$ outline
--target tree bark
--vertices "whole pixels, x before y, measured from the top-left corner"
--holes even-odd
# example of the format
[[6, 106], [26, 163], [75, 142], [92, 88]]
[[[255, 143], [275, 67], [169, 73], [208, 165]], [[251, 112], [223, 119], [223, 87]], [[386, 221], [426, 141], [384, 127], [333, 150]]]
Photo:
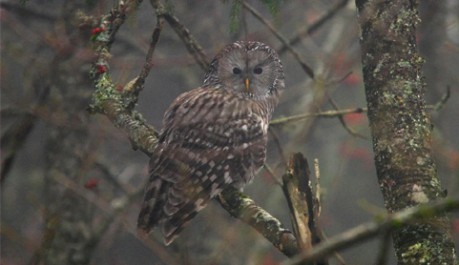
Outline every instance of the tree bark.
[[[421, 68], [424, 62], [417, 52], [415, 30], [419, 19], [416, 2], [407, 0], [385, 1], [374, 1], [356, 0], [360, 18], [363, 72], [369, 119], [373, 142], [374, 156], [378, 179], [387, 210], [391, 213], [412, 206], [429, 202], [445, 196], [445, 192], [441, 189], [435, 163], [431, 155], [431, 135], [432, 125], [425, 107], [425, 84]], [[393, 232], [394, 245], [399, 264], [456, 264], [455, 252], [448, 219], [444, 213], [426, 221], [420, 221], [405, 225]]]

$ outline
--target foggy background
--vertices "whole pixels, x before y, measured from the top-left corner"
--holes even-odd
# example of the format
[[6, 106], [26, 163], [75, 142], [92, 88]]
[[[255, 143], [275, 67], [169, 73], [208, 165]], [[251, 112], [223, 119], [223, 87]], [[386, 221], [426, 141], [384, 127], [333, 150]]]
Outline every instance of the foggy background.
[[[75, 117], [83, 117], [77, 122], [66, 120], [57, 106], [74, 104], [70, 89], [81, 89], [88, 104], [93, 89], [88, 72], [93, 59], [89, 30], [79, 28], [77, 20], [65, 6], [63, 1], [29, 1], [22, 5], [17, 1], [1, 1], [1, 136], [21, 118], [23, 113], [29, 113], [36, 119], [30, 133], [16, 150], [14, 162], [1, 184], [1, 264], [27, 264], [39, 250], [43, 241], [46, 183], [47, 159], [65, 159], [48, 157], [51, 146], [59, 146], [59, 141], [49, 142], [49, 133], [64, 127], [71, 130], [89, 129], [87, 135], [77, 140], [89, 146], [94, 163], [106, 165], [112, 178], [102, 177], [97, 170], [83, 170], [77, 179], [72, 179], [93, 218], [87, 222], [96, 226], [104, 221], [106, 211], [90, 200], [112, 204], [126, 192], [142, 189], [148, 177], [148, 156], [138, 151], [134, 151], [125, 134], [114, 126], [102, 115], [88, 115], [84, 109]], [[320, 164], [322, 199], [321, 227], [329, 238], [364, 222], [372, 221], [375, 215], [385, 211], [374, 168], [371, 138], [365, 113], [344, 115], [345, 124], [356, 133], [350, 133], [337, 118], [314, 118], [273, 126], [283, 149], [279, 151], [270, 134], [267, 162], [279, 179], [286, 169], [283, 163], [294, 151], [306, 155], [312, 170], [312, 160], [317, 158]], [[116, 215], [96, 246], [89, 264], [165, 264], [160, 253], [173, 256], [183, 264], [276, 264], [286, 258], [266, 240], [245, 224], [231, 217], [214, 201], [185, 228], [172, 247], [164, 248], [159, 233], [154, 234], [152, 244], [148, 245], [136, 238], [135, 227], [141, 199], [139, 195], [125, 210]], [[294, 47], [313, 70], [316, 78], [312, 81], [288, 51], [279, 53], [284, 66], [286, 89], [272, 119], [303, 113], [333, 110], [329, 97], [341, 109], [366, 107], [360, 60], [359, 29], [354, 1], [350, 1], [312, 34], [304, 37]], [[433, 126], [433, 150], [442, 185], [451, 196], [459, 192], [459, 2], [449, 1], [420, 1], [421, 22], [418, 26], [418, 49], [426, 61], [424, 69], [427, 84], [426, 101], [430, 106], [440, 101], [450, 86], [452, 94], [441, 110], [431, 112]], [[282, 45], [268, 29], [243, 8], [238, 18], [232, 20], [231, 1], [170, 1], [164, 2], [196, 38], [210, 59], [226, 44], [242, 39], [262, 41], [278, 50]], [[159, 131], [163, 113], [176, 96], [201, 84], [204, 74], [170, 26], [166, 22], [154, 55], [154, 64], [136, 109]], [[132, 11], [116, 38], [111, 52], [110, 71], [114, 82], [122, 86], [138, 75], [143, 64], [157, 16], [147, 0], [138, 9]], [[261, 1], [248, 1], [286, 38], [293, 38], [341, 1], [281, 1], [277, 14], [272, 14]], [[291, 229], [288, 207], [280, 186], [264, 169], [244, 192]], [[347, 264], [373, 264], [381, 247], [381, 239], [374, 239], [340, 252]], [[115, 1], [81, 1], [79, 10], [95, 16], [107, 13]], [[41, 82], [49, 84], [49, 97], [39, 102]], [[451, 218], [455, 229], [456, 248], [459, 241], [459, 219]], [[80, 42], [69, 41], [69, 35], [77, 36]], [[5, 156], [4, 143], [2, 139], [2, 156]], [[331, 264], [341, 264], [332, 257]]]

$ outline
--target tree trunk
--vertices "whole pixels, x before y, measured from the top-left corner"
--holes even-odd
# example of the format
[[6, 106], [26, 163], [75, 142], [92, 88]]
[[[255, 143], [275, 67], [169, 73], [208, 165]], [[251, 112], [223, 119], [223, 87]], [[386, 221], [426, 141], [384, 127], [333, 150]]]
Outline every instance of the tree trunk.
[[[419, 20], [416, 2], [407, 0], [385, 1], [374, 1], [356, 0], [360, 18], [363, 72], [370, 125], [378, 179], [387, 210], [392, 213], [408, 207], [432, 201], [444, 196], [445, 192], [441, 189], [436, 167], [431, 155], [431, 135], [432, 125], [425, 109], [425, 84], [421, 68], [424, 60], [418, 55], [416, 45], [415, 27]], [[433, 217], [427, 221], [413, 223], [402, 227], [393, 232], [394, 245], [399, 264], [456, 264], [454, 245], [451, 235], [448, 218], [444, 215]]]

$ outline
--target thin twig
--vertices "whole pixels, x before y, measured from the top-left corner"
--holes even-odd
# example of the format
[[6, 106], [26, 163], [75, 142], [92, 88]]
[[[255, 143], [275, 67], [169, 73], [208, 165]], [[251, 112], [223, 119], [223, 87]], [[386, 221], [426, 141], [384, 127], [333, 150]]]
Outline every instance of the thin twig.
[[165, 6], [158, 1], [154, 0], [152, 4], [158, 16], [163, 16], [164, 18], [173, 29], [180, 38], [185, 45], [190, 54], [194, 57], [196, 61], [203, 71], [207, 71], [209, 64], [209, 60], [203, 51], [202, 47], [190, 32], [179, 20], [176, 16], [170, 13]]
[[26, 5], [12, 2], [4, 2], [4, 1], [0, 3], [0, 7], [10, 12], [15, 13], [19, 15], [24, 18], [28, 18], [39, 19], [52, 22], [56, 20], [59, 16], [58, 15], [53, 13], [48, 10], [38, 10], [30, 7], [30, 5]]
[[[337, 14], [339, 10], [340, 10], [346, 6], [349, 0], [341, 0], [341, 1], [337, 3], [327, 12], [308, 27], [301, 31], [297, 33], [295, 37], [291, 38], [288, 42], [288, 44], [292, 46], [296, 44], [303, 38], [314, 33], [316, 31], [323, 25]], [[288, 49], [287, 45], [283, 44], [279, 49], [279, 54], [281, 54], [287, 51]]]
[[304, 61], [299, 53], [290, 45], [289, 46], [289, 41], [278, 31], [271, 25], [271, 23], [266, 20], [258, 11], [245, 1], [242, 1], [243, 6], [256, 18], [266, 26], [283, 44], [294, 57], [298, 62], [302, 68], [310, 78], [314, 79], [314, 73], [311, 67], [307, 65], [305, 61]]
[[279, 186], [282, 186], [282, 182], [274, 173], [274, 172], [270, 166], [265, 162], [263, 166], [263, 167], [265, 170], [271, 177]]
[[280, 142], [280, 140], [277, 134], [271, 126], [270, 128], [269, 126], [268, 131], [271, 135], [277, 148], [283, 164], [282, 164], [283, 166], [287, 165], [287, 161], [285, 155], [285, 153], [282, 146]]
[[163, 17], [159, 16], [157, 16], [157, 23], [155, 28], [153, 31], [150, 44], [149, 49], [147, 53], [144, 65], [139, 75], [134, 84], [133, 88], [133, 92], [136, 96], [136, 100], [138, 98], [138, 94], [141, 90], [143, 87], [146, 78], [150, 72], [151, 69], [153, 65], [153, 54], [155, 50], [157, 44], [163, 27], [164, 21]]
[[140, 5], [143, 0], [129, 0], [125, 1], [119, 1], [117, 8], [112, 9], [111, 12], [109, 23], [110, 23], [111, 28], [108, 41], [108, 46], [111, 46], [119, 29], [124, 23], [126, 19], [127, 15], [128, 12]]
[[381, 245], [378, 256], [376, 260], [376, 265], [386, 265], [387, 263], [387, 258], [390, 247], [391, 239], [391, 233], [386, 233], [383, 237], [381, 241]]
[[289, 117], [279, 118], [275, 119], [270, 122], [270, 125], [282, 125], [290, 122], [302, 120], [314, 117], [318, 117], [333, 118], [352, 113], [362, 113], [367, 112], [367, 108], [365, 107], [362, 108], [358, 107], [357, 108], [353, 108], [338, 110], [332, 110], [314, 113], [308, 113], [290, 116]]
[[[283, 125], [287, 123], [316, 117], [331, 118], [339, 117], [347, 114], [358, 113], [367, 113], [367, 107], [358, 107], [356, 108], [352, 108], [337, 110], [331, 110], [313, 113], [307, 113], [295, 115], [290, 116], [281, 118], [273, 119], [270, 123], [271, 126]], [[450, 95], [450, 89], [448, 86], [447, 90], [438, 103], [431, 105], [427, 105], [426, 108], [427, 109], [438, 111], [444, 106], [449, 99]]]
[[446, 87], [446, 91], [445, 93], [440, 100], [440, 101], [433, 105], [428, 105], [427, 108], [431, 108], [436, 111], [437, 111], [443, 108], [450, 97], [451, 93], [451, 89], [450, 86], [448, 86]]
[[[337, 116], [340, 122], [345, 129], [347, 131], [353, 136], [355, 136], [363, 139], [367, 139], [367, 137], [355, 131], [347, 125], [346, 121], [344, 120], [343, 115], [338, 115], [340, 116]], [[329, 102], [336, 111], [340, 110], [336, 103], [327, 93], [328, 100]]]

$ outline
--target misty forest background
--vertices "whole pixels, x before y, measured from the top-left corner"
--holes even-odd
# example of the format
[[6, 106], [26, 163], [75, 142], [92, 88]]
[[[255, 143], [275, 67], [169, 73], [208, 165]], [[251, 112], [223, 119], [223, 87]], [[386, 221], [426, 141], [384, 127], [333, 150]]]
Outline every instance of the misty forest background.
[[[83, 13], [97, 17], [111, 9], [115, 1], [1, 1], [1, 131], [2, 135], [1, 224], [1, 264], [28, 264], [40, 258], [50, 245], [59, 243], [48, 239], [53, 236], [47, 220], [59, 222], [60, 216], [45, 216], [47, 212], [61, 209], [78, 229], [71, 241], [75, 244], [75, 253], [85, 253], [79, 264], [276, 264], [286, 258], [253, 229], [233, 218], [214, 201], [192, 221], [178, 239], [177, 245], [169, 248], [164, 247], [158, 232], [149, 240], [137, 239], [135, 226], [144, 184], [148, 176], [148, 157], [140, 151], [134, 151], [125, 133], [117, 128], [103, 115], [90, 115], [87, 110], [94, 87], [88, 74], [95, 59], [91, 40], [96, 32], [82, 23]], [[362, 108], [366, 107], [362, 71], [357, 14], [354, 1], [264, 1], [248, 2], [287, 39], [298, 39], [292, 45], [314, 73], [314, 79], [310, 78], [295, 58], [266, 26], [245, 9], [234, 5], [232, 1], [170, 1], [163, 3], [188, 28], [209, 58], [227, 44], [240, 39], [258, 40], [269, 44], [279, 52], [284, 66], [287, 88], [275, 113], [273, 119], [299, 114]], [[328, 238], [371, 219], [385, 211], [374, 164], [371, 137], [366, 114], [356, 112], [341, 116], [323, 117], [318, 116], [272, 125], [276, 137], [270, 136], [267, 160], [272, 172], [261, 170], [254, 182], [243, 191], [289, 227], [290, 215], [282, 190], [273, 176], [280, 178], [284, 172], [286, 159], [292, 152], [301, 152], [311, 161], [316, 157], [320, 162], [321, 211], [320, 226]], [[423, 69], [427, 84], [426, 101], [428, 105], [438, 104], [450, 89], [450, 96], [439, 108], [430, 110], [433, 126], [433, 152], [442, 185], [451, 196], [459, 193], [459, 3], [453, 0], [443, 1], [419, 1], [420, 21], [417, 32], [418, 50], [426, 61]], [[165, 24], [153, 56], [153, 66], [140, 95], [136, 110], [159, 131], [165, 110], [176, 96], [201, 84], [205, 73], [171, 27]], [[117, 35], [111, 51], [110, 74], [120, 89], [137, 75], [142, 68], [156, 21], [155, 10], [146, 0], [140, 7], [129, 12], [127, 20]], [[331, 264], [372, 264], [381, 250], [381, 238], [376, 238], [340, 252], [340, 257], [331, 260]], [[457, 250], [459, 239], [459, 218], [452, 214], [453, 235]], [[389, 264], [396, 262], [393, 253], [389, 253]]]

